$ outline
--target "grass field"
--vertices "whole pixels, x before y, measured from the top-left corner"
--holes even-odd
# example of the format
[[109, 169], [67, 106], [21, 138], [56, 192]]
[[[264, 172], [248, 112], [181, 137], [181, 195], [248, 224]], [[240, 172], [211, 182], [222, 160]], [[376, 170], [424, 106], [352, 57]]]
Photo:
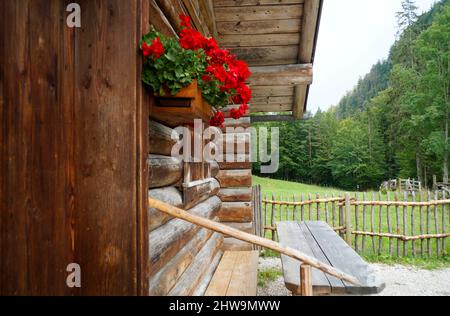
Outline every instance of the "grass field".
[[[387, 213], [390, 215], [391, 232], [395, 234], [402, 234], [404, 217], [406, 215], [407, 234], [412, 235], [411, 227], [413, 211], [414, 213], [414, 235], [442, 233], [442, 220], [445, 219], [447, 233], [450, 228], [450, 207], [424, 208], [397, 207], [374, 207], [373, 209], [369, 206], [365, 209], [361, 206], [357, 208], [352, 207], [353, 225], [354, 230], [371, 230], [371, 217], [373, 211], [375, 232], [380, 232], [380, 214], [382, 218], [381, 231], [387, 234], [388, 230]], [[386, 238], [381, 238], [382, 252], [378, 255], [378, 250], [380, 239], [376, 237], [364, 237], [359, 236], [357, 240], [360, 253], [368, 260], [372, 262], [381, 262], [389, 264], [402, 263], [431, 269], [450, 266], [450, 241], [445, 242], [433, 240], [415, 241], [414, 245], [417, 255], [412, 255], [413, 242], [406, 242], [407, 255], [403, 257], [404, 245], [403, 241]], [[302, 194], [307, 198], [308, 194], [312, 193], [313, 199], [317, 193], [323, 198], [326, 193], [330, 198], [331, 194], [343, 196], [346, 192], [338, 189], [315, 186], [298, 183], [254, 177], [253, 181], [254, 185], [261, 185], [263, 199], [266, 194], [270, 200], [273, 194], [276, 200], [286, 200], [286, 195], [291, 202], [295, 194], [297, 202]], [[325, 220], [325, 204], [304, 207], [305, 220], [309, 220], [309, 214], [311, 214], [311, 220]], [[275, 221], [286, 220], [292, 220], [294, 208], [285, 206], [281, 207], [277, 206], [274, 210]], [[436, 257], [438, 244], [447, 255]], [[363, 193], [349, 192], [351, 196], [363, 200]], [[329, 221], [331, 226], [332, 209], [331, 202], [328, 206]], [[335, 226], [338, 226], [338, 207], [335, 206]], [[270, 223], [271, 207], [267, 207], [267, 223]], [[366, 213], [366, 228], [363, 229], [363, 217]], [[361, 251], [363, 238], [366, 248], [364, 252]], [[381, 195], [381, 200], [387, 200], [387, 194]], [[373, 192], [366, 192], [369, 201]], [[271, 232], [267, 231], [266, 237], [271, 238]], [[356, 225], [356, 209], [358, 214], [358, 225]], [[428, 258], [428, 246], [432, 255]], [[424, 256], [419, 256], [422, 249], [424, 250]], [[397, 257], [397, 249], [399, 249], [401, 256]], [[394, 200], [394, 193], [389, 197]], [[391, 257], [391, 246], [394, 254]], [[298, 215], [300, 211], [297, 207], [296, 211]], [[441, 217], [445, 211], [445, 218]], [[375, 243], [375, 251], [372, 250]], [[409, 202], [413, 199], [408, 197]], [[420, 199], [416, 196], [416, 201]], [[436, 222], [438, 227], [436, 232]]]

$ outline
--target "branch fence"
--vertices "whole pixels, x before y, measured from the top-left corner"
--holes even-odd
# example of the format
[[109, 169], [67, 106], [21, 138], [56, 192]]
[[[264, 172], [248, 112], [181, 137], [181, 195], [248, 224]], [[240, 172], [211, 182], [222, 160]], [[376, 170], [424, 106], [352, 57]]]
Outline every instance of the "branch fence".
[[444, 191], [428, 192], [424, 194], [412, 192], [396, 193], [387, 192], [387, 194], [377, 193], [344, 194], [340, 195], [330, 194], [310, 194], [298, 196], [294, 195], [262, 196], [260, 188], [256, 187], [254, 201], [255, 205], [259, 204], [256, 220], [260, 222], [256, 228], [260, 235], [273, 240], [277, 240], [276, 229], [276, 222], [285, 221], [325, 221], [351, 245], [357, 252], [367, 254], [398, 256], [443, 256], [450, 253], [450, 245], [445, 243], [450, 234], [450, 201], [448, 194]]

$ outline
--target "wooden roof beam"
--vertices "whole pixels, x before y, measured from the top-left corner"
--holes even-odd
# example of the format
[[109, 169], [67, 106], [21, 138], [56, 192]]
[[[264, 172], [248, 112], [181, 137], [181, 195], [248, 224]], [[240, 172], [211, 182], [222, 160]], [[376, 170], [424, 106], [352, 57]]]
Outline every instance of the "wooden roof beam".
[[249, 84], [252, 85], [264, 86], [265, 85], [306, 85], [312, 83], [313, 73], [312, 64], [295, 64], [291, 65], [271, 66], [254, 67], [250, 67], [250, 71], [252, 72], [252, 76], [249, 79]]
[[[302, 28], [298, 59], [300, 63], [313, 63], [313, 57], [318, 28], [322, 0], [304, 0], [304, 11], [302, 24]], [[293, 109], [293, 115], [295, 119], [302, 119], [306, 105], [308, 92], [309, 88], [305, 85], [298, 85], [295, 89], [295, 95]]]

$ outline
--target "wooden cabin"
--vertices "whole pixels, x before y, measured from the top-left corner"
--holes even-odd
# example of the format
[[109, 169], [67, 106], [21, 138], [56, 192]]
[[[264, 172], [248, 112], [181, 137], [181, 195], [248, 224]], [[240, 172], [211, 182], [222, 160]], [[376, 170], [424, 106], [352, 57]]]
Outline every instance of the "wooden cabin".
[[[164, 35], [175, 36], [179, 28], [179, 13], [189, 14], [195, 27], [206, 35], [216, 37], [220, 43], [248, 62], [253, 73], [250, 83], [253, 91], [252, 115], [239, 120], [227, 119], [225, 126], [248, 127], [254, 121], [300, 119], [305, 111], [309, 86], [312, 82], [312, 67], [322, 4], [320, 0], [80, 0], [81, 28], [66, 25], [68, 0], [5, 0], [0, 2], [2, 46], [0, 56], [1, 65], [0, 112], [1, 175], [0, 179], [1, 215], [0, 295], [204, 295], [226, 250], [251, 251], [254, 246], [212, 232], [148, 207], [147, 197], [158, 199], [202, 217], [216, 220], [247, 232], [256, 232], [252, 202], [251, 164], [248, 158], [243, 162], [224, 162], [192, 167], [170, 156], [172, 127], [150, 117], [150, 109], [156, 100], [141, 82], [142, 57], [138, 49], [140, 37], [149, 30], [151, 24]], [[81, 266], [81, 287], [69, 287], [66, 282], [70, 262]], [[250, 152], [250, 137], [244, 133], [240, 138]]]

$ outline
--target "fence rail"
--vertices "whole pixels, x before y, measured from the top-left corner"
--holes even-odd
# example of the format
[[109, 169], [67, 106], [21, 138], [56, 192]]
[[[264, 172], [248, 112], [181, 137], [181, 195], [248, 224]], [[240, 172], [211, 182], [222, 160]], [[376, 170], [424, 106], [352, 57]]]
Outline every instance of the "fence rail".
[[360, 253], [385, 254], [401, 256], [433, 255], [442, 256], [450, 253], [450, 248], [445, 239], [450, 237], [450, 200], [446, 191], [436, 191], [433, 195], [430, 191], [425, 194], [404, 192], [403, 194], [387, 192], [386, 196], [381, 193], [347, 195], [323, 194], [310, 194], [298, 196], [293, 195], [267, 196], [260, 198], [261, 202], [259, 210], [261, 223], [259, 227], [264, 237], [276, 240], [276, 222], [283, 221], [309, 221], [321, 220], [326, 222]]

